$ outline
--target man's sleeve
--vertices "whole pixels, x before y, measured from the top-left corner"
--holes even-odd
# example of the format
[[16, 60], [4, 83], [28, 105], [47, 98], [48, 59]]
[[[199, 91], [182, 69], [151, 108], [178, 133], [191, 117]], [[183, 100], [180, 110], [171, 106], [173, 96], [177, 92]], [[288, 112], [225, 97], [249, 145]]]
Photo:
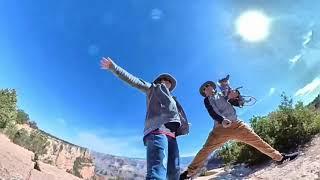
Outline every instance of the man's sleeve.
[[110, 69], [113, 74], [114, 74], [131, 86], [136, 88], [145, 93], [148, 91], [151, 85], [150, 83], [141, 79], [136, 77], [128, 72], [127, 71], [116, 64], [114, 62], [114, 66]]
[[211, 105], [209, 101], [209, 99], [207, 96], [204, 100], [204, 103], [207, 110], [209, 114], [212, 118], [220, 123], [223, 121], [223, 117], [216, 113]]

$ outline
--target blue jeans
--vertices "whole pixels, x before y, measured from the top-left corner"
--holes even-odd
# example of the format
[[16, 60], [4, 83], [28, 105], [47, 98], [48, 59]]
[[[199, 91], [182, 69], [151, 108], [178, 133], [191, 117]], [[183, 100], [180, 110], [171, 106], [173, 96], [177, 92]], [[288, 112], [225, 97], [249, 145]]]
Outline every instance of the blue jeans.
[[178, 145], [176, 139], [166, 135], [162, 134], [153, 134], [149, 133], [151, 134], [146, 135], [144, 139], [145, 144], [147, 148], [147, 171], [146, 180], [164, 180], [166, 179], [171, 180], [179, 180], [180, 173], [179, 158], [179, 152]]

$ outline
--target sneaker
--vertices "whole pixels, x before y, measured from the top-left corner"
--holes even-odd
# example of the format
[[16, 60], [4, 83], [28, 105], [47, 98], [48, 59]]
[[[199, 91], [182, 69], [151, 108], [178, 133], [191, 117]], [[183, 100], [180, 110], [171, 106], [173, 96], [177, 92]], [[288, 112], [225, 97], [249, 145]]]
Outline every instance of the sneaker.
[[283, 156], [282, 160], [277, 162], [277, 164], [282, 164], [295, 159], [299, 154], [298, 152], [294, 152], [296, 153], [288, 154], [282, 154]]
[[189, 176], [188, 178], [188, 171], [187, 170], [185, 171], [181, 174], [180, 173], [180, 177], [179, 180], [186, 180], [190, 178]]

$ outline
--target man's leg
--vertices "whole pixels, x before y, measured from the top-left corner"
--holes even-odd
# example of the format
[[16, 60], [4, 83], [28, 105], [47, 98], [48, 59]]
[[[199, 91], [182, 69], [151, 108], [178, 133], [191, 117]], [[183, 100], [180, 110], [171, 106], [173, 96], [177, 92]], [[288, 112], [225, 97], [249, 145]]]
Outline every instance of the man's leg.
[[225, 142], [229, 140], [228, 136], [228, 132], [225, 131], [221, 124], [217, 124], [215, 128], [211, 131], [205, 143], [202, 148], [197, 154], [190, 165], [188, 166], [187, 173], [188, 176], [192, 176], [196, 174], [199, 169], [203, 166], [207, 159], [210, 154], [216, 149], [217, 149], [222, 146]]
[[149, 180], [165, 180], [166, 178], [167, 171], [166, 167], [167, 163], [167, 157], [166, 153], [168, 148], [168, 140], [166, 136], [167, 135], [159, 134], [150, 134], [146, 136], [144, 140], [147, 147], [147, 172], [146, 179]]
[[254, 147], [261, 152], [265, 154], [271, 158], [276, 161], [281, 161], [283, 157], [278, 151], [273, 148], [267, 143], [260, 138], [253, 130], [244, 123], [242, 122], [238, 122], [235, 133], [233, 135], [232, 133], [232, 138], [241, 142], [245, 143]]
[[167, 179], [170, 180], [179, 180], [180, 172], [180, 166], [179, 151], [177, 141], [176, 139], [171, 137], [167, 136], [168, 140], [168, 155], [167, 172]]

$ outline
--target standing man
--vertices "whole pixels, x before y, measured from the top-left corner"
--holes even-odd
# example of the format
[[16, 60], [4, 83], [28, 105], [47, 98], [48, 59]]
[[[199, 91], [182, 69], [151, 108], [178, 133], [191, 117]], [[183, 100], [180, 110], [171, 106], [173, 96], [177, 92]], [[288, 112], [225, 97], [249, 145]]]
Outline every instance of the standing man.
[[299, 154], [296, 153], [288, 155], [280, 153], [264, 141], [250, 128], [246, 124], [239, 120], [237, 116], [236, 111], [232, 105], [228, 101], [228, 99], [232, 99], [238, 96], [238, 95], [235, 91], [231, 91], [226, 98], [222, 93], [216, 93], [216, 87], [215, 83], [211, 81], [208, 81], [201, 85], [199, 90], [201, 95], [204, 97], [204, 104], [207, 110], [210, 115], [215, 121], [215, 127], [210, 133], [205, 144], [204, 144], [202, 148], [197, 154], [191, 164], [189, 165], [187, 170], [181, 174], [180, 178], [181, 180], [190, 178], [197, 173], [197, 172], [204, 164], [209, 155], [215, 150], [219, 148], [226, 142], [230, 140], [236, 140], [245, 143], [254, 147], [274, 160], [280, 163], [294, 159]]
[[188, 134], [189, 130], [189, 127], [186, 116], [181, 106], [174, 96], [171, 95], [176, 86], [176, 81], [174, 77], [169, 74], [160, 74], [151, 84], [141, 79], [134, 76], [114, 63], [110, 58], [102, 58], [101, 63], [101, 68], [108, 70], [128, 84], [136, 88], [145, 94], [147, 99], [147, 109], [145, 123], [143, 140], [147, 150], [147, 172], [146, 179], [159, 180], [163, 180], [167, 179], [172, 180], [178, 180], [180, 175], [179, 156], [179, 151], [176, 136]]

